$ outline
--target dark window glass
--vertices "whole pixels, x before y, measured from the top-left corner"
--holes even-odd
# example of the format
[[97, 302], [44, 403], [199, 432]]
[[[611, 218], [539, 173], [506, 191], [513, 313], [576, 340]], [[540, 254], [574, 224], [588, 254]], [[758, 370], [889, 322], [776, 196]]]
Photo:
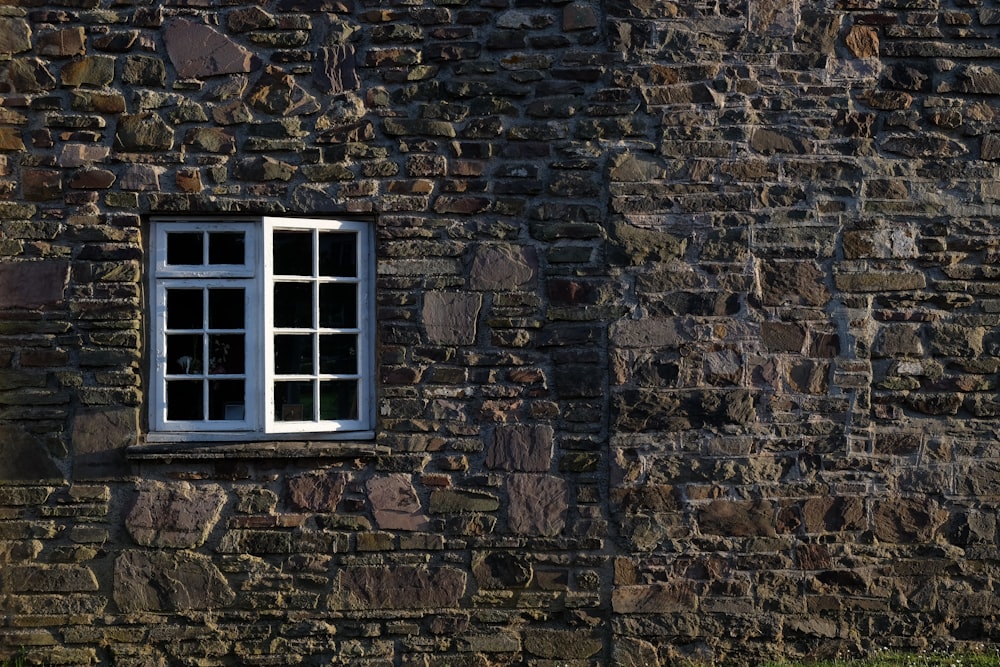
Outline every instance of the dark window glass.
[[275, 382], [275, 420], [280, 421], [315, 421], [313, 403], [312, 382], [306, 381], [296, 381], [292, 382]]
[[313, 361], [313, 335], [275, 335], [275, 373], [284, 375], [314, 374]]
[[209, 340], [209, 355], [208, 374], [242, 374], [245, 369], [245, 349], [244, 336], [240, 334], [223, 334], [221, 335], [210, 335]]
[[296, 275], [309, 276], [313, 275], [313, 264], [312, 235], [311, 231], [276, 231], [273, 237], [273, 251], [274, 275]]
[[241, 420], [245, 418], [245, 407], [244, 380], [214, 380], [209, 383], [209, 420]]
[[324, 381], [320, 383], [320, 420], [342, 420], [358, 418], [358, 404], [357, 381], [337, 381]]
[[169, 232], [167, 236], [167, 265], [202, 265], [204, 260], [203, 251], [203, 234], [199, 232]]
[[214, 288], [209, 290], [209, 327], [213, 329], [245, 329], [244, 309], [245, 305], [244, 292], [242, 288]]
[[319, 232], [319, 275], [330, 277], [357, 277], [357, 258], [356, 253], [357, 241], [355, 233], [332, 232]]
[[311, 328], [313, 324], [313, 314], [314, 310], [312, 296], [313, 292], [312, 283], [275, 283], [274, 288], [274, 326], [281, 328]]
[[166, 299], [167, 315], [167, 328], [175, 330], [180, 329], [202, 329], [204, 325], [203, 316], [203, 289], [175, 289], [167, 289]]
[[245, 263], [244, 232], [211, 232], [209, 236], [209, 265], [241, 265]]
[[356, 374], [358, 370], [357, 349], [357, 335], [333, 334], [335, 335], [323, 335], [319, 336], [320, 354], [320, 374]]
[[319, 286], [320, 309], [320, 327], [327, 328], [353, 328], [357, 326], [357, 285], [352, 283], [324, 283]]
[[178, 380], [167, 382], [166, 396], [167, 402], [167, 419], [175, 421], [204, 420], [203, 409], [203, 382], [199, 380]]

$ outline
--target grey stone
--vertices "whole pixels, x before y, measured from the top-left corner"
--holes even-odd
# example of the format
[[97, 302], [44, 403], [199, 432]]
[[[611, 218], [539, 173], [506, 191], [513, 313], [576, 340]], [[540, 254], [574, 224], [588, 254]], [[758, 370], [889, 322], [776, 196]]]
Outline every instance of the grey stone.
[[159, 115], [154, 112], [147, 111], [129, 115], [123, 115], [119, 120], [115, 135], [115, 146], [117, 150], [129, 152], [154, 152], [170, 150], [174, 144], [174, 131]]
[[0, 458], [4, 463], [0, 468], [0, 483], [63, 484], [66, 477], [57, 464], [55, 459], [43, 441], [36, 436], [15, 425], [0, 425]]

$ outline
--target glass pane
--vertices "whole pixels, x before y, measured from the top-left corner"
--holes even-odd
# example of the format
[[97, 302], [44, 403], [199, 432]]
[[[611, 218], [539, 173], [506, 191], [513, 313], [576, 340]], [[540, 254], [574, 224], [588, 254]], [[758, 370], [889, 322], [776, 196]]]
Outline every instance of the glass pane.
[[274, 326], [281, 328], [312, 328], [313, 322], [312, 283], [274, 283]]
[[276, 421], [314, 421], [312, 382], [275, 382]]
[[209, 264], [241, 265], [245, 263], [244, 232], [211, 232], [209, 236]]
[[168, 289], [166, 294], [167, 324], [167, 329], [203, 329], [203, 291], [199, 289]]
[[316, 374], [313, 365], [313, 335], [276, 335], [275, 340], [275, 374], [291, 375]]
[[203, 382], [199, 380], [193, 381], [187, 380], [168, 381], [166, 393], [167, 407], [167, 420], [203, 420]]
[[209, 356], [208, 374], [243, 374], [245, 367], [245, 349], [244, 336], [240, 334], [225, 334], [223, 335], [210, 335], [209, 340]]
[[240, 288], [230, 289], [220, 289], [209, 289], [209, 327], [213, 329], [244, 329], [244, 290]]
[[182, 233], [167, 233], [167, 265], [203, 265], [203, 234], [199, 232], [184, 232]]
[[339, 334], [335, 335], [320, 335], [320, 373], [327, 374], [356, 374], [358, 369], [357, 356], [357, 335], [350, 335]]
[[273, 238], [274, 275], [302, 275], [309, 276], [313, 275], [312, 231], [276, 231]]
[[355, 233], [331, 232], [320, 232], [319, 237], [319, 275], [335, 277], [357, 277], [357, 261], [356, 252], [357, 242]]
[[198, 374], [202, 372], [202, 361], [203, 350], [202, 346], [203, 336], [198, 334], [167, 335], [167, 373], [172, 374]]
[[358, 418], [357, 381], [325, 381], [320, 383], [320, 420], [342, 420]]
[[353, 328], [357, 326], [357, 285], [352, 283], [347, 284], [339, 283], [324, 283], [319, 286], [320, 308], [320, 326], [326, 328]]
[[209, 382], [209, 420], [244, 420], [245, 414], [244, 380], [218, 380]]

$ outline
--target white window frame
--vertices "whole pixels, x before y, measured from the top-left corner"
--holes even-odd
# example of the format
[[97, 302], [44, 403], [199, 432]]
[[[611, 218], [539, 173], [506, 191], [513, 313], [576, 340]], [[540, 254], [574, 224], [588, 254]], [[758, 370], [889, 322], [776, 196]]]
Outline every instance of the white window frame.
[[[149, 272], [150, 334], [149, 430], [145, 439], [150, 442], [193, 441], [336, 440], [374, 438], [375, 409], [375, 359], [374, 290], [375, 268], [372, 224], [363, 221], [270, 217], [234, 220], [161, 218], [151, 219]], [[320, 278], [314, 259], [313, 277], [295, 276], [318, 287], [323, 282], [357, 283], [357, 328], [340, 330], [320, 329], [316, 319], [312, 332], [357, 334], [358, 375], [321, 375], [319, 365], [314, 365], [314, 373], [300, 378], [318, 383], [325, 379], [357, 379], [357, 419], [345, 420], [319, 420], [318, 413], [312, 421], [280, 421], [275, 418], [275, 367], [274, 286], [276, 278], [272, 259], [273, 235], [276, 230], [312, 231], [315, 242], [320, 231], [344, 231], [356, 234], [357, 277], [353, 278]], [[166, 379], [171, 376], [166, 353], [166, 289], [182, 287], [235, 287], [245, 288], [245, 419], [183, 421], [167, 420]], [[172, 232], [213, 232], [242, 230], [245, 234], [245, 265], [168, 266], [166, 235]]]

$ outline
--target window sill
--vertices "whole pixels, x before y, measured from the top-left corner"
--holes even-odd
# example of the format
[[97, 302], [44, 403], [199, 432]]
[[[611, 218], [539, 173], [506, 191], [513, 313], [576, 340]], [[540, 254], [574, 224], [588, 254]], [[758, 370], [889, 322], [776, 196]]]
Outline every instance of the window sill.
[[370, 457], [390, 453], [390, 449], [372, 442], [324, 440], [307, 440], [285, 441], [272, 440], [256, 442], [156, 442], [137, 445], [127, 448], [127, 459], [153, 461], [190, 460], [258, 459], [331, 458], [342, 458]]

